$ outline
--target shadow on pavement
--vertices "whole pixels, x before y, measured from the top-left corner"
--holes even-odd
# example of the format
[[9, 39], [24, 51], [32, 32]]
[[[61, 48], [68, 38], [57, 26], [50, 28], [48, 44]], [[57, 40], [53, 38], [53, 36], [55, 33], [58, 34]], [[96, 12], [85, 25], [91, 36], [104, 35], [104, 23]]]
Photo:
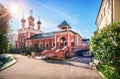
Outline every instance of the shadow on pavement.
[[[88, 67], [77, 65], [71, 62], [73, 62], [73, 61], [67, 60], [63, 61], [57, 60], [44, 60], [45, 62], [53, 64], [66, 65], [77, 67], [79, 67], [87, 69], [91, 69], [92, 68]], [[76, 61], [74, 61], [74, 62], [75, 62]]]
[[87, 57], [83, 56], [79, 56], [66, 60], [69, 61], [81, 63], [88, 64], [90, 64], [88, 63], [92, 61], [92, 57], [88, 56]]

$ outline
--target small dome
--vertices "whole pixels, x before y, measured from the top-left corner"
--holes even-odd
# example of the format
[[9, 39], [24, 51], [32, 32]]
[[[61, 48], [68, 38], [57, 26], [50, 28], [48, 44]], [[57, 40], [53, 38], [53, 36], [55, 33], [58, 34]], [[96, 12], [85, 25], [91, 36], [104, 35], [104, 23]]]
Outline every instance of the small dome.
[[34, 17], [30, 16], [29, 15], [28, 20], [30, 20], [34, 21]]
[[21, 20], [21, 22], [25, 22], [26, 20], [25, 21], [24, 16]]
[[37, 23], [37, 24], [41, 24], [41, 23], [40, 19]]

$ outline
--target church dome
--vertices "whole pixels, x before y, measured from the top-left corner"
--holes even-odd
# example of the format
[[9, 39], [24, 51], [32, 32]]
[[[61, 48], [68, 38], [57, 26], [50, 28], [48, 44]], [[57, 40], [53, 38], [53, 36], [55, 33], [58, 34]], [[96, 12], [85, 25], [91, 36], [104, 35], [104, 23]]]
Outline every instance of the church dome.
[[25, 22], [26, 20], [25, 21], [24, 16], [21, 20], [21, 22]]
[[29, 15], [28, 20], [30, 20], [34, 21], [34, 17], [30, 16]]
[[37, 20], [37, 24], [41, 24], [41, 23], [40, 19], [38, 22]]

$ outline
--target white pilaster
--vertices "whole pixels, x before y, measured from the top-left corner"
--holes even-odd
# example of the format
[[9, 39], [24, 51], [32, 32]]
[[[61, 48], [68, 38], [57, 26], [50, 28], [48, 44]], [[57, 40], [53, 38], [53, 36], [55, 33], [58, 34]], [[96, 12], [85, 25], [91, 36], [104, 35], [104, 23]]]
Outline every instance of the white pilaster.
[[71, 42], [70, 41], [70, 35], [68, 31], [68, 45], [69, 47]]

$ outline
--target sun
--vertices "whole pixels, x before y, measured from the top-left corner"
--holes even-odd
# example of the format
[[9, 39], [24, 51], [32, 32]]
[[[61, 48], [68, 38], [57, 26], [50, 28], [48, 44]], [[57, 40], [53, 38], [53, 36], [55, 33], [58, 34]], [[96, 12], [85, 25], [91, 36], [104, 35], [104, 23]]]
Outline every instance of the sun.
[[11, 4], [10, 11], [12, 13], [17, 13], [18, 11], [18, 6], [14, 4], [12, 6]]

